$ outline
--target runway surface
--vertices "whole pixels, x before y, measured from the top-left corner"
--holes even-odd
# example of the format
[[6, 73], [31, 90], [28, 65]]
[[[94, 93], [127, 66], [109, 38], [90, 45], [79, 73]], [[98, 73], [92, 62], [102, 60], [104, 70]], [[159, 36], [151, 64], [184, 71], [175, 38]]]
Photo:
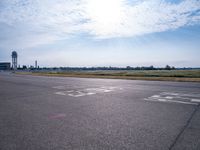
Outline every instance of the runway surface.
[[200, 83], [145, 81], [106, 79], [67, 78], [57, 77], [44, 77], [24, 75], [17, 75], [10, 73], [6, 73], [0, 72], [0, 149], [3, 150], [94, 150], [200, 150]]

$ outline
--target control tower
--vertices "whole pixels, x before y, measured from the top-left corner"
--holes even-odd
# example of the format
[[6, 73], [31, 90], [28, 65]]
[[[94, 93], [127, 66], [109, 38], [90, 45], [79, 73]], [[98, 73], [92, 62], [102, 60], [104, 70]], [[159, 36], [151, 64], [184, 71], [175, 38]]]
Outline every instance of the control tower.
[[15, 70], [17, 70], [17, 53], [18, 52], [14, 51], [12, 53], [12, 68]]

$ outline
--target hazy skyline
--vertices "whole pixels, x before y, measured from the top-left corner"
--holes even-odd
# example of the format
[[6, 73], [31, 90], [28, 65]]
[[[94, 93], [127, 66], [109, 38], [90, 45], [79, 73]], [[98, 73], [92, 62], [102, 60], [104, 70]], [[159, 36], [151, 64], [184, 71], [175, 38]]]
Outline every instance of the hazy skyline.
[[200, 67], [200, 9], [200, 0], [73, 0], [14, 0], [0, 0], [0, 61], [11, 61], [11, 53], [14, 49], [18, 52], [20, 65], [34, 65], [34, 60], [38, 61], [39, 66], [59, 67], [60, 66], [117, 66], [121, 67], [126, 66], [148, 66], [153, 65], [157, 67], [168, 65], [179, 67]]

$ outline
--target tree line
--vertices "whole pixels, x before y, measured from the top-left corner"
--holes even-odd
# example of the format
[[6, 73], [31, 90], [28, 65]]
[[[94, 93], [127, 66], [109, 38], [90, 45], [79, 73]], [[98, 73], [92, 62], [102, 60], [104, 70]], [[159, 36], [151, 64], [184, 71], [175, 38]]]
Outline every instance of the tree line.
[[177, 69], [173, 66], [166, 65], [165, 67], [154, 67], [153, 65], [149, 66], [133, 67], [129, 66], [123, 67], [113, 67], [111, 66], [107, 67], [103, 66], [105, 67], [44, 67], [40, 68], [39, 66], [36, 68], [32, 66], [26, 67], [28, 66], [23, 65], [22, 67], [18, 67], [18, 70], [52, 70], [59, 71], [57, 70], [62, 71], [88, 71], [109, 70], [173, 70]]

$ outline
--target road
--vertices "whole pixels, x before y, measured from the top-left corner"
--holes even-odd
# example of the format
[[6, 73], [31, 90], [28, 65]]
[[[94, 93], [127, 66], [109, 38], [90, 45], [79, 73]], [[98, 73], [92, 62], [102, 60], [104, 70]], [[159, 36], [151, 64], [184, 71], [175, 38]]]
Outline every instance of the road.
[[200, 83], [147, 81], [122, 80], [112, 79], [97, 79], [75, 78], [49, 77], [44, 77], [25, 75], [18, 75], [7, 73], [0, 73], [0, 149], [3, 150], [94, 150], [187, 150], [200, 150]]

